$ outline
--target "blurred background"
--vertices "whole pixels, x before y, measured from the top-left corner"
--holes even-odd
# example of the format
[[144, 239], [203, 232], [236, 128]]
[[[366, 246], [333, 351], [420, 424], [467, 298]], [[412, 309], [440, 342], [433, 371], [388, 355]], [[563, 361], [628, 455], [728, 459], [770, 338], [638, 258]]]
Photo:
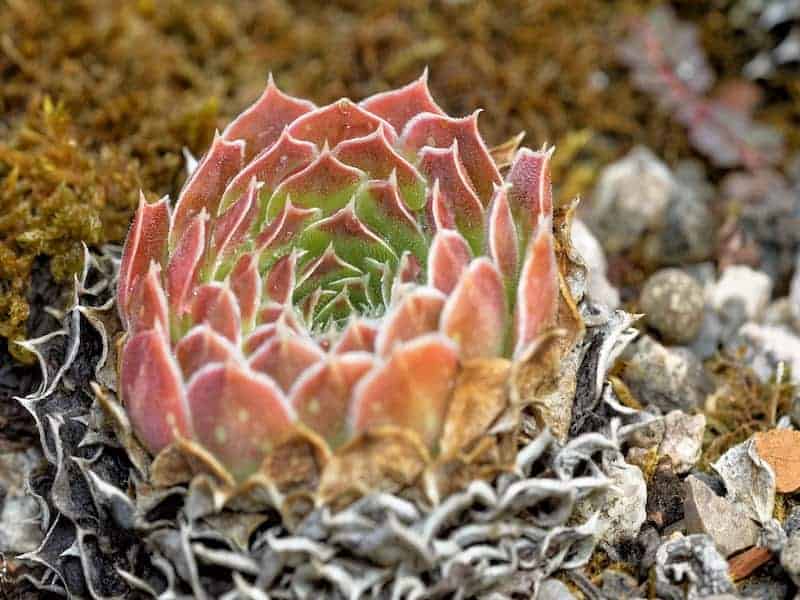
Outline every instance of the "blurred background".
[[[490, 145], [500, 144], [523, 130], [526, 145], [556, 144], [554, 181], [559, 199], [583, 196], [583, 211], [590, 210], [602, 170], [637, 146], [649, 147], [653, 157], [689, 180], [703, 202], [699, 237], [707, 237], [705, 246], [665, 257], [663, 248], [644, 250], [633, 243], [616, 244], [600, 214], [595, 230], [609, 254], [609, 276], [626, 300], [653, 269], [665, 264], [704, 261], [766, 264], [779, 289], [788, 287], [798, 227], [795, 156], [800, 144], [800, 81], [796, 75], [800, 46], [800, 6], [794, 0], [534, 0], [491, 2], [476, 0], [357, 1], [213, 0], [0, 0], [0, 338], [17, 340], [46, 329], [47, 313], [41, 309], [82, 264], [81, 244], [119, 243], [124, 237], [140, 188], [150, 198], [178, 192], [185, 175], [183, 149], [200, 156], [215, 132], [259, 95], [270, 71], [283, 90], [323, 104], [345, 95], [354, 99], [409, 82], [428, 68], [433, 96], [451, 114], [461, 115], [483, 107], [479, 125]], [[19, 362], [32, 361], [24, 349], [0, 341], [4, 386]], [[780, 234], [752, 217], [754, 205], [781, 226]]]

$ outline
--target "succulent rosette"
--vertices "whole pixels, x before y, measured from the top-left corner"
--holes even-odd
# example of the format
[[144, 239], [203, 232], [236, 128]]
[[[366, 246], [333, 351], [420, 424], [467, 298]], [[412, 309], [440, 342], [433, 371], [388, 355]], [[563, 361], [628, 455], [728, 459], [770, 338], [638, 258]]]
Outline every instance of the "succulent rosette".
[[478, 131], [478, 112], [462, 118], [449, 117], [433, 100], [424, 77], [408, 85], [355, 103], [344, 98], [322, 108], [279, 91], [271, 78], [262, 96], [222, 131], [193, 171], [172, 208], [167, 197], [151, 204], [142, 200], [125, 244], [118, 280], [117, 305], [125, 331], [118, 362], [120, 396], [139, 442], [161, 461], [173, 465], [174, 449], [194, 455], [233, 482], [261, 473], [275, 480], [310, 483], [330, 496], [350, 487], [411, 483], [432, 465], [473, 464], [500, 470], [514, 459], [522, 412], [558, 377], [559, 360], [575, 342], [575, 335], [555, 336], [582, 327], [565, 282], [567, 210], [554, 217], [549, 171], [550, 150], [517, 149], [514, 142], [491, 152]]

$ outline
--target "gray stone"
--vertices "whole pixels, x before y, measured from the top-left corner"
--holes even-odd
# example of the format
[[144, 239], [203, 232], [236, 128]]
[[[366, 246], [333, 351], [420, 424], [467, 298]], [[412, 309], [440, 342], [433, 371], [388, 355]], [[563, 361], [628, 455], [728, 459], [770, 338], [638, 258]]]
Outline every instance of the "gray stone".
[[32, 551], [38, 547], [42, 539], [40, 507], [32, 495], [27, 492], [25, 483], [31, 471], [39, 466], [41, 459], [40, 453], [32, 450], [0, 454], [0, 553], [15, 554]]
[[720, 313], [731, 311], [733, 305], [740, 305], [746, 320], [754, 321], [761, 318], [769, 302], [772, 289], [772, 281], [768, 275], [744, 265], [731, 265], [724, 270], [719, 280], [710, 291], [710, 304]]
[[662, 544], [656, 555], [656, 593], [658, 598], [681, 599], [693, 600], [719, 594], [733, 594], [736, 590], [729, 576], [727, 563], [716, 549], [712, 540], [706, 535], [697, 534], [686, 536], [676, 535]]
[[791, 283], [789, 297], [789, 302], [791, 315], [794, 328], [797, 332], [800, 332], [800, 255], [795, 264], [795, 272]]
[[705, 416], [701, 414], [692, 416], [676, 409], [667, 414], [664, 419], [665, 427], [665, 432], [658, 451], [659, 455], [669, 457], [674, 472], [680, 474], [687, 473], [697, 462], [701, 456], [703, 436], [706, 422]]
[[557, 579], [549, 578], [542, 582], [539, 588], [536, 596], [536, 600], [574, 600], [575, 596], [571, 593], [565, 584]]
[[703, 200], [695, 187], [678, 182], [674, 188], [672, 197], [660, 219], [658, 226], [646, 236], [642, 249], [642, 255], [645, 262], [657, 266], [673, 266], [710, 259], [715, 247], [714, 229], [713, 217], [706, 201]]
[[738, 551], [755, 545], [758, 540], [759, 528], [756, 524], [742, 509], [716, 494], [704, 483], [697, 478], [691, 475], [685, 480], [686, 494], [684, 508], [685, 514], [684, 518], [687, 532], [694, 534], [706, 534], [710, 536], [720, 553], [726, 557]]
[[633, 247], [647, 229], [658, 225], [677, 191], [678, 184], [666, 164], [661, 161], [647, 148], [637, 147], [622, 159], [604, 168], [592, 197], [589, 223], [608, 252], [619, 252]]
[[780, 561], [781, 565], [791, 578], [796, 585], [800, 586], [800, 532], [796, 531], [789, 536], [787, 541], [780, 554]]
[[621, 376], [639, 401], [645, 404], [653, 404], [664, 412], [679, 409], [689, 411], [702, 405], [711, 386], [701, 363], [690, 350], [682, 347], [667, 348], [649, 336], [643, 335], [629, 347], [624, 354], [625, 366]]
[[659, 271], [650, 277], [643, 288], [640, 299], [640, 309], [644, 313], [647, 324], [659, 332], [664, 340], [669, 343], [686, 344], [695, 339], [703, 322], [705, 303], [703, 289], [695, 279], [679, 269], [670, 268]]

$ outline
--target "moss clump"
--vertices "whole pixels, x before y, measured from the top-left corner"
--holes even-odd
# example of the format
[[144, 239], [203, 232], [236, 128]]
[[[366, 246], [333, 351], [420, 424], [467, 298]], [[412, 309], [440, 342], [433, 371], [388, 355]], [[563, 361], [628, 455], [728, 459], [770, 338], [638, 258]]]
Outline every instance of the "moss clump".
[[721, 356], [708, 362], [708, 368], [716, 383], [716, 390], [707, 398], [704, 412], [706, 416], [707, 424], [704, 435], [703, 450], [699, 464], [700, 468], [707, 468], [729, 448], [748, 439], [753, 433], [775, 428], [778, 416], [789, 413], [796, 388], [788, 371], [784, 371], [781, 377], [775, 376], [767, 382], [762, 382], [754, 371], [746, 366], [742, 359], [736, 356]]

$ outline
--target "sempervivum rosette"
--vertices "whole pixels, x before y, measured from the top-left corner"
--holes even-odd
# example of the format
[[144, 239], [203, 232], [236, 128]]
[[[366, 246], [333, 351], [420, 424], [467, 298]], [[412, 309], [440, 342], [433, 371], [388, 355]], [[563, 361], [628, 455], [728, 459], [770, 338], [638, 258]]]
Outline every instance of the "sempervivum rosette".
[[119, 362], [121, 398], [139, 440], [154, 454], [179, 446], [240, 481], [257, 472], [282, 480], [292, 479], [298, 453], [311, 454], [326, 495], [348, 487], [383, 485], [387, 472], [409, 484], [428, 466], [479, 452], [479, 462], [509, 463], [508, 445], [494, 433], [514, 431], [527, 400], [517, 367], [541, 346], [542, 334], [556, 326], [560, 304], [573, 305], [561, 286], [553, 228], [553, 205], [548, 171], [549, 151], [517, 150], [504, 177], [477, 129], [477, 113], [460, 119], [447, 116], [432, 99], [424, 77], [403, 88], [373, 96], [357, 104], [345, 99], [320, 108], [280, 92], [271, 79], [264, 94], [225, 129], [193, 172], [171, 211], [167, 198], [152, 204], [141, 202], [126, 242], [119, 276], [117, 300], [126, 335]]
[[578, 504], [599, 494], [608, 486], [599, 458], [618, 444], [608, 414], [623, 414], [602, 388], [608, 364], [630, 338], [630, 316], [597, 314], [584, 298], [585, 271], [569, 240], [571, 206], [553, 206], [549, 178], [550, 150], [517, 149], [517, 139], [489, 151], [478, 133], [477, 115], [451, 119], [432, 100], [424, 79], [356, 104], [345, 99], [321, 108], [281, 93], [271, 81], [260, 99], [224, 130], [194, 169], [176, 202], [140, 203], [120, 260], [113, 249], [89, 253], [60, 330], [26, 344], [39, 355], [46, 377], [40, 389], [23, 401], [38, 423], [48, 469], [31, 479], [31, 491], [41, 501], [44, 541], [25, 557], [33, 586], [79, 598], [411, 598], [527, 595], [555, 571], [585, 564], [602, 529]]

